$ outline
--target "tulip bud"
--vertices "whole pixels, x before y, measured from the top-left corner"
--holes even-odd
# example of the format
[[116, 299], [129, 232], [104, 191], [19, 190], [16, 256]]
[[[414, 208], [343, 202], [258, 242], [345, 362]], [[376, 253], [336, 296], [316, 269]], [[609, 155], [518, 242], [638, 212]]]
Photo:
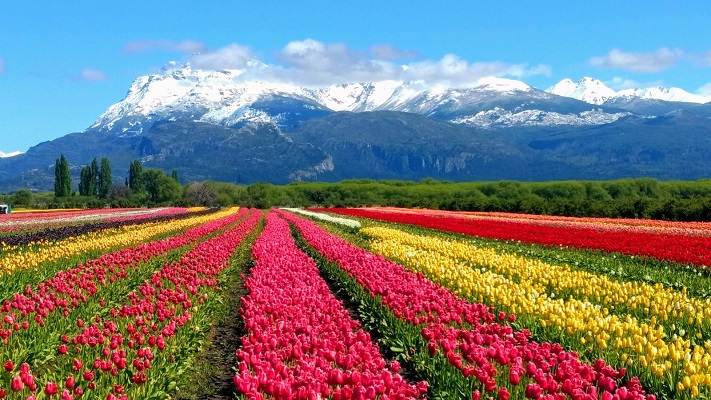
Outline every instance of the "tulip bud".
[[8, 360], [3, 365], [4, 369], [8, 372], [14, 370], [14, 365], [12, 361]]

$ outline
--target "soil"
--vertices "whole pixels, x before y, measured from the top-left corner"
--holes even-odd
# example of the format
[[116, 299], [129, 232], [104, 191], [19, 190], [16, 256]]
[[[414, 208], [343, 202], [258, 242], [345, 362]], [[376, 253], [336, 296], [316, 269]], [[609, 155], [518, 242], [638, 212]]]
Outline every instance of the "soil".
[[191, 391], [192, 393], [177, 394], [177, 399], [184, 400], [234, 400], [235, 388], [233, 379], [236, 362], [235, 353], [241, 345], [241, 339], [244, 334], [244, 323], [239, 313], [241, 305], [240, 299], [248, 293], [243, 284], [243, 280], [236, 279], [228, 289], [226, 301], [231, 305], [227, 313], [227, 317], [213, 326], [207, 337], [206, 345], [201, 354], [199, 362], [209, 369], [209, 381], [203, 382], [195, 380], [191, 384], [200, 386]]

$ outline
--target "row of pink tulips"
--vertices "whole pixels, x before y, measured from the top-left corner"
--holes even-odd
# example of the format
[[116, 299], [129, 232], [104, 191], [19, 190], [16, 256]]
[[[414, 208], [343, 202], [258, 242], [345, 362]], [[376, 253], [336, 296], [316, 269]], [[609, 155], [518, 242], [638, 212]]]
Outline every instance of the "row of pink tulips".
[[[220, 289], [218, 275], [227, 265], [235, 250], [257, 225], [262, 214], [254, 210], [242, 223], [217, 236], [199, 244], [175, 262], [164, 265], [162, 269], [155, 273], [136, 290], [130, 293], [125, 304], [118, 308], [107, 309], [100, 313], [106, 317], [96, 317], [90, 321], [76, 320], [78, 333], [62, 335], [61, 342], [57, 349], [58, 356], [53, 360], [53, 367], [57, 372], [54, 379], [38, 384], [22, 377], [32, 374], [27, 364], [23, 364], [18, 373], [8, 366], [5, 371], [15, 375], [10, 390], [30, 399], [41, 391], [48, 397], [56, 396], [62, 399], [77, 399], [88, 394], [93, 398], [103, 398], [107, 400], [128, 399], [127, 393], [136, 392], [135, 398], [151, 397], [150, 372], [165, 365], [155, 366], [159, 361], [166, 363], [174, 361], [173, 357], [164, 357], [159, 360], [160, 354], [171, 346], [181, 346], [175, 339], [212, 291]], [[238, 214], [243, 217], [247, 210]], [[160, 375], [161, 371], [157, 370], [153, 373]], [[235, 217], [230, 217], [231, 222], [235, 222]]]
[[271, 212], [267, 217], [267, 225], [252, 249], [255, 264], [245, 285], [250, 294], [243, 299], [242, 313], [247, 333], [242, 340], [242, 348], [237, 351], [238, 373], [233, 378], [238, 392], [250, 398], [308, 399], [323, 398], [341, 399], [416, 398], [427, 392], [427, 385], [421, 381], [416, 387], [406, 383], [398, 373], [400, 368], [397, 362], [391, 363], [389, 367], [368, 334], [359, 328], [360, 324], [351, 318], [340, 302], [333, 296], [313, 260], [297, 248], [287, 223]]
[[[0, 308], [0, 337], [6, 346], [10, 344], [10, 337], [17, 331], [29, 329], [32, 323], [43, 328], [45, 319], [52, 313], [61, 313], [66, 317], [75, 308], [93, 298], [101, 287], [109, 285], [128, 277], [135, 267], [149, 259], [186, 245], [204, 236], [224, 228], [240, 219], [248, 212], [245, 208], [238, 213], [188, 230], [178, 235], [110, 253], [58, 273], [53, 277], [32, 287], [28, 286], [24, 292], [16, 293], [11, 299], [5, 300]], [[21, 347], [22, 343], [13, 344]]]
[[[466, 376], [475, 377], [486, 392], [496, 393], [500, 400], [508, 399], [512, 391], [525, 384], [525, 397], [533, 399], [563, 399], [569, 396], [576, 400], [610, 399], [619, 400], [653, 400], [655, 396], [646, 394], [635, 376], [622, 385], [625, 369], [616, 370], [599, 359], [593, 366], [581, 362], [575, 353], [564, 351], [559, 344], [538, 343], [531, 340], [527, 330], [514, 332], [504, 321], [513, 321], [516, 317], [502, 313], [494, 315], [486, 305], [469, 303], [447, 289], [433, 283], [420, 274], [413, 274], [400, 265], [364, 250], [328, 233], [310, 221], [284, 213], [284, 217], [297, 226], [309, 244], [331, 261], [336, 262], [374, 296], [380, 296], [383, 302], [398, 318], [422, 327], [422, 336], [428, 343], [430, 354], [434, 355], [440, 352]], [[499, 375], [508, 370], [508, 378], [503, 383]], [[476, 399], [483, 394], [478, 390], [471, 395]]]

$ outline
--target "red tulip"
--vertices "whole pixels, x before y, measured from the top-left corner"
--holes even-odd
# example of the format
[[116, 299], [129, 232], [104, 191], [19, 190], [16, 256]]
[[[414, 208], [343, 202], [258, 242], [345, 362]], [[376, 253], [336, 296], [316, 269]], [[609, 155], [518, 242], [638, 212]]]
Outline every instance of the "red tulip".
[[58, 385], [54, 382], [47, 382], [45, 386], [45, 391], [44, 389], [45, 394], [50, 395], [50, 396], [58, 393]]
[[8, 360], [3, 365], [4, 369], [8, 372], [11, 372], [13, 369], [14, 371], [14, 365], [12, 361]]
[[539, 399], [542, 393], [542, 389], [539, 385], [535, 384], [529, 384], [526, 386], [525, 393], [526, 397], [530, 399]]

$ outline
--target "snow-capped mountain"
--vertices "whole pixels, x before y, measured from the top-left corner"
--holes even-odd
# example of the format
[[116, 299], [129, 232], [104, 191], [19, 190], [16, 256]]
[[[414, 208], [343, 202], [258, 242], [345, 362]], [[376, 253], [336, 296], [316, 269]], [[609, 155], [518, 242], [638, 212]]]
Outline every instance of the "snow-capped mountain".
[[109, 108], [89, 129], [35, 145], [20, 157], [0, 158], [0, 191], [23, 187], [51, 189], [54, 178], [53, 166], [58, 154], [65, 154], [73, 165], [82, 165], [99, 155], [110, 157], [112, 164], [126, 166], [138, 159], [146, 168], [177, 169], [184, 180], [199, 181], [209, 179], [245, 184], [257, 182], [285, 183], [297, 180], [388, 179], [511, 180], [610, 179], [641, 176], [668, 179], [697, 179], [708, 176], [711, 168], [707, 155], [711, 147], [704, 137], [711, 128], [711, 105], [656, 99], [663, 95], [670, 99], [681, 99], [674, 90], [615, 92], [590, 77], [577, 82], [566, 80], [545, 92], [520, 81], [490, 77], [463, 88], [432, 87], [422, 82], [385, 81], [340, 84], [321, 88], [303, 87], [293, 84], [245, 79], [243, 70], [203, 70], [174, 66], [158, 74], [136, 78], [125, 98]]
[[627, 89], [616, 91], [608, 87], [601, 81], [589, 77], [585, 77], [575, 82], [568, 78], [562, 80], [545, 91], [561, 96], [568, 97], [584, 101], [591, 104], [603, 105], [608, 102], [632, 101], [641, 99], [646, 100], [655, 100], [667, 102], [696, 103], [701, 104], [711, 102], [711, 96], [703, 96], [690, 93], [682, 89], [673, 87], [671, 88], [657, 87], [634, 89]]
[[609, 99], [616, 96], [616, 92], [600, 81], [589, 77], [585, 77], [575, 83], [569, 78], [564, 79], [548, 89], [547, 92], [561, 96], [577, 99], [592, 104], [600, 105]]
[[5, 152], [0, 151], [0, 158], [8, 158], [17, 156], [23, 154], [23, 152], [17, 151], [12, 152], [8, 153], [3, 153]]
[[485, 78], [468, 88], [429, 88], [422, 82], [385, 81], [362, 83], [349, 83], [314, 89], [283, 83], [255, 81], [244, 81], [242, 70], [206, 70], [194, 69], [189, 65], [173, 66], [159, 74], [140, 77], [134, 81], [125, 98], [108, 109], [89, 129], [111, 131], [124, 136], [139, 134], [159, 121], [186, 120], [231, 126], [236, 126], [251, 122], [274, 122], [286, 129], [302, 121], [340, 111], [360, 112], [385, 110], [416, 113], [453, 122], [485, 127], [520, 125], [586, 125], [614, 121], [626, 113], [605, 110], [536, 89], [521, 81], [499, 78]]
[[656, 87], [641, 89], [627, 89], [618, 91], [616, 97], [629, 97], [645, 99], [659, 100], [671, 102], [676, 102], [695, 103], [702, 104], [711, 102], [711, 96], [703, 96], [690, 93], [682, 89], [673, 87], [672, 88]]
[[[205, 71], [186, 67], [167, 70], [163, 74], [139, 77], [134, 82], [123, 100], [111, 106], [90, 128], [112, 130], [127, 134], [143, 132], [145, 122], [154, 122], [165, 119], [171, 120], [186, 118], [201, 122], [232, 125], [242, 122], [272, 120], [266, 113], [250, 107], [265, 97], [283, 97], [311, 104], [313, 95], [309, 90], [290, 85], [251, 81], [242, 83], [239, 78], [243, 71], [233, 70]], [[313, 103], [314, 109], [320, 105]]]

